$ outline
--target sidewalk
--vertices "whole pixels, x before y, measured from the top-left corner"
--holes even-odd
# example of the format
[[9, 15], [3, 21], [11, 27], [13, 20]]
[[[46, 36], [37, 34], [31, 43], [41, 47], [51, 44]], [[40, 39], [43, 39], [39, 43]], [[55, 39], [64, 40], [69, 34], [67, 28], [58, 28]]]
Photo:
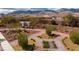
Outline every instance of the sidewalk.
[[5, 38], [0, 31], [0, 39], [1, 41], [0, 42], [1, 46], [4, 51], [14, 51], [14, 49], [12, 47]]

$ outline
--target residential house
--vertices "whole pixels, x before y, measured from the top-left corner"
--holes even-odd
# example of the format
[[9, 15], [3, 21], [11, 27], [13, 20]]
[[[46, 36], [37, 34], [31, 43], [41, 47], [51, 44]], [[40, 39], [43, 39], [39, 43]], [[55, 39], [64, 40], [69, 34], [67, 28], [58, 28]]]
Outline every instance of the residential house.
[[20, 21], [22, 28], [28, 28], [30, 26], [30, 22], [28, 21]]

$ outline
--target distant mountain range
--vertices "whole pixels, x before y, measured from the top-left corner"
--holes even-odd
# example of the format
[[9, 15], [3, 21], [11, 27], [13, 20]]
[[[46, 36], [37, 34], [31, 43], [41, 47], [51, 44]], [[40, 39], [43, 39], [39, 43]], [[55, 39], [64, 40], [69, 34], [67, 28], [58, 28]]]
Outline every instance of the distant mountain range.
[[68, 8], [70, 9], [65, 8], [62, 8], [57, 10], [59, 12], [79, 12], [79, 9], [77, 8]]
[[55, 10], [45, 9], [36, 9], [35, 7], [35, 9], [23, 10], [19, 10], [12, 12], [18, 14], [24, 13], [22, 14], [29, 14], [40, 13], [53, 12], [57, 12]]
[[60, 12], [79, 12], [79, 8], [0, 8], [0, 14], [9, 14], [7, 13], [16, 14], [14, 13], [18, 14], [22, 14], [20, 13], [27, 14], [40, 13], [53, 12], [53, 13]]

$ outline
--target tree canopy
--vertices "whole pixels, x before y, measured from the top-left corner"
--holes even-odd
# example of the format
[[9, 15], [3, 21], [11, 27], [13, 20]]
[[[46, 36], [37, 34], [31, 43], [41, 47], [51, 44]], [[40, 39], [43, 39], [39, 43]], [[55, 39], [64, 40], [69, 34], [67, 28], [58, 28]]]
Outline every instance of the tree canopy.
[[46, 32], [49, 36], [51, 36], [51, 32], [55, 30], [56, 29], [55, 26], [51, 25], [52, 24], [48, 24], [45, 26]]
[[77, 26], [77, 21], [75, 17], [71, 14], [69, 12], [69, 14], [63, 17], [63, 21], [64, 19], [63, 24], [63, 25], [72, 26]]
[[28, 38], [26, 34], [22, 32], [21, 32], [18, 37], [18, 42], [21, 47], [25, 50], [34, 50], [35, 49], [35, 45], [34, 44], [32, 45], [28, 45]]

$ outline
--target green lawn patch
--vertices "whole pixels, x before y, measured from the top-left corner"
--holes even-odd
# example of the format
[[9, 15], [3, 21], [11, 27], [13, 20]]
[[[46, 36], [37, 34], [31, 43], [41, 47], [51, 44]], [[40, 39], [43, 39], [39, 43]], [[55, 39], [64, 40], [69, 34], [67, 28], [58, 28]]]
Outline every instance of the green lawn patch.
[[78, 44], [79, 46], [79, 32], [74, 32], [76, 31], [72, 32], [69, 34], [70, 36], [71, 41], [75, 44]]
[[50, 48], [49, 42], [45, 41], [43, 41], [43, 45], [44, 43], [43, 48]]

